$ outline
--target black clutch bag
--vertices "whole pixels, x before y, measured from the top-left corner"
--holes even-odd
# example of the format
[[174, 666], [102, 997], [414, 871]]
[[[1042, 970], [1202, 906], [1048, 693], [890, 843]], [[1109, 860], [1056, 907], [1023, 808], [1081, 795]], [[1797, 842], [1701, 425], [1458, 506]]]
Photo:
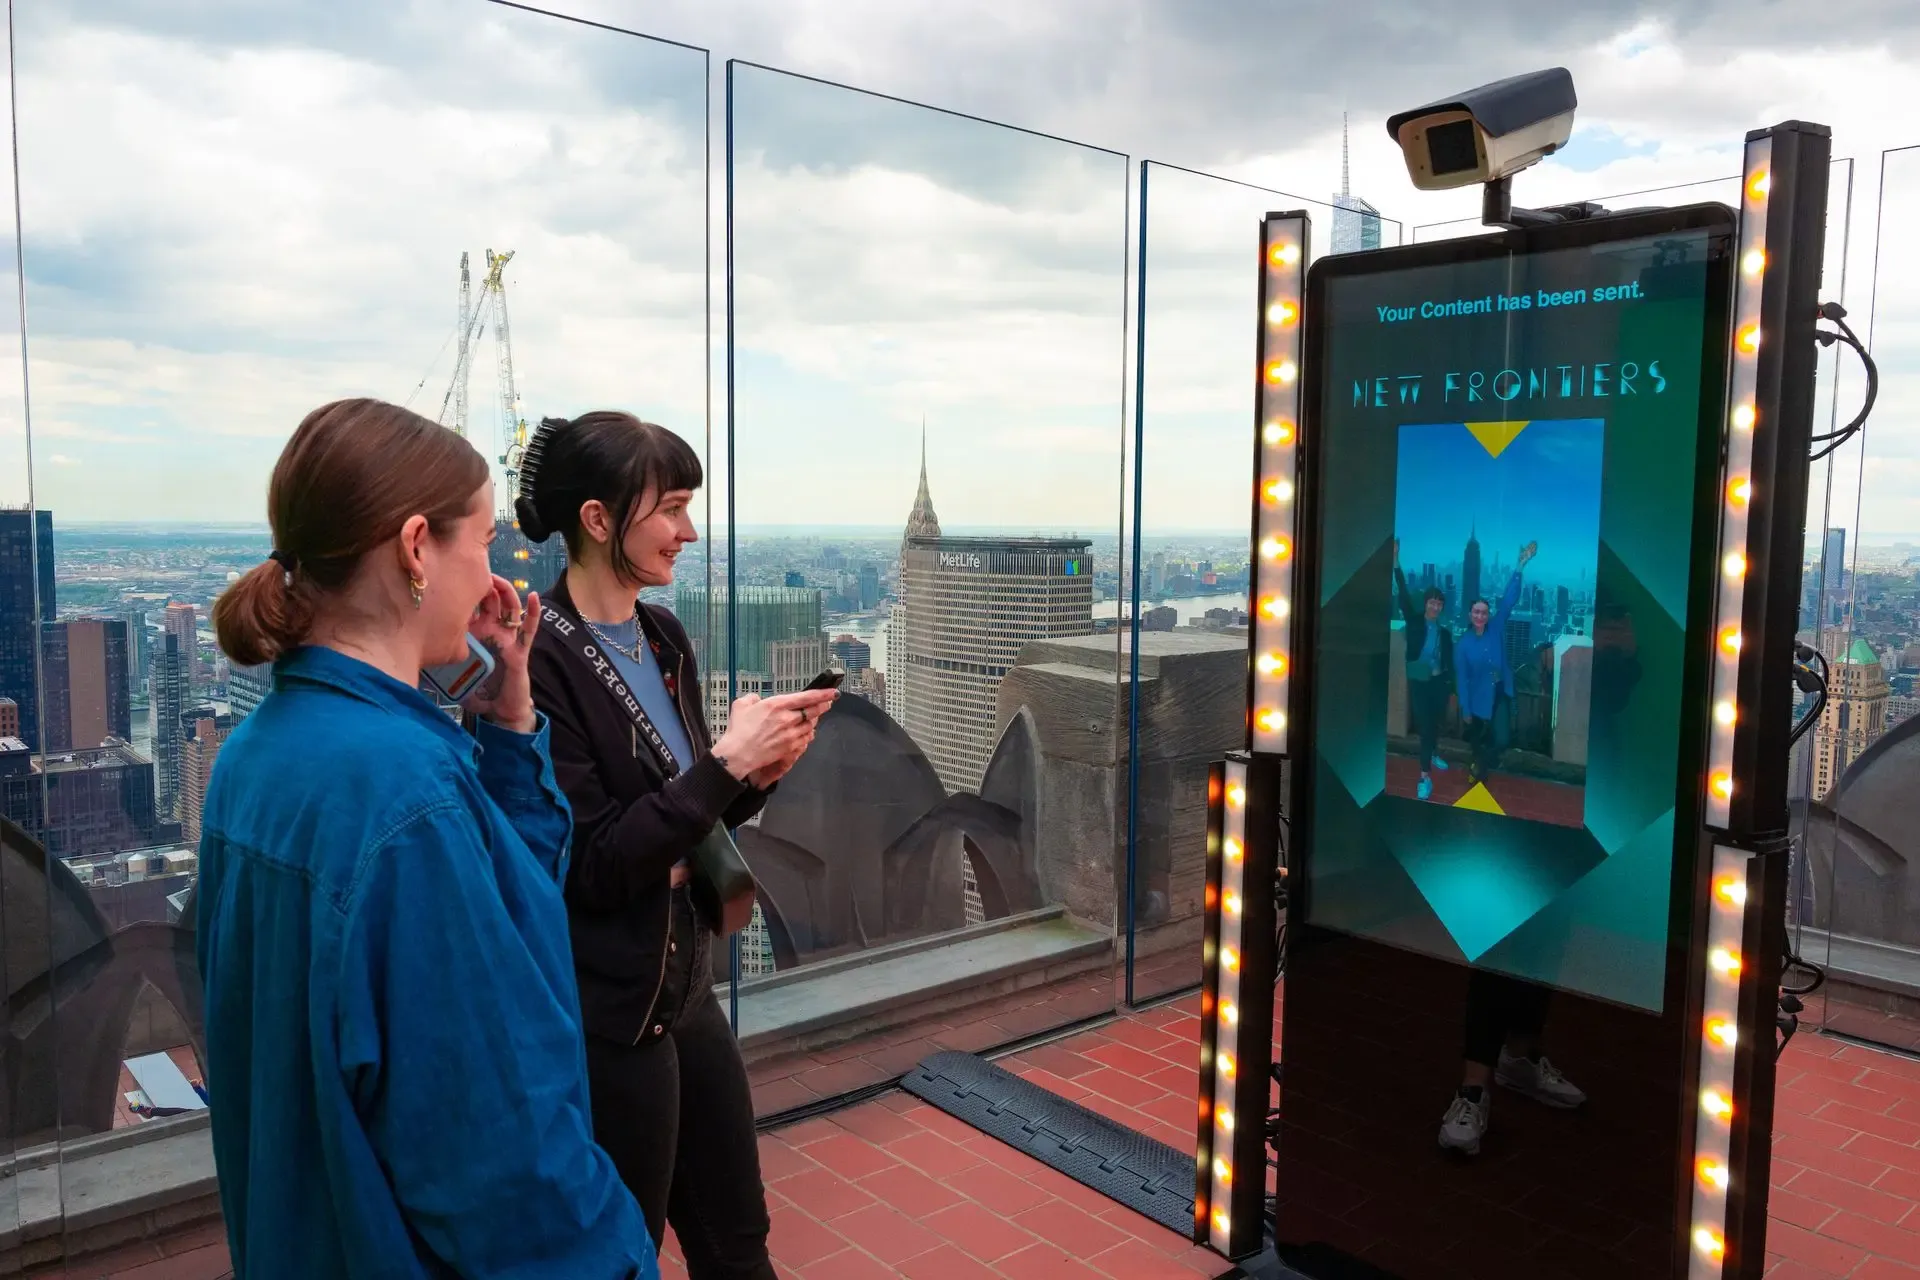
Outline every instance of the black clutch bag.
[[750, 922], [756, 893], [756, 882], [739, 848], [724, 825], [717, 822], [691, 853], [689, 890], [693, 903], [715, 935], [724, 937], [742, 930]]

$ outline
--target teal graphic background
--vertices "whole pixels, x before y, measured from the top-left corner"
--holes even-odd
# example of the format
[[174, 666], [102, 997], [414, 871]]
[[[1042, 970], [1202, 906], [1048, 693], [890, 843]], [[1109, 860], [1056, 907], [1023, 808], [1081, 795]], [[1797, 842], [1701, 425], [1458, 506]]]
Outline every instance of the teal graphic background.
[[[1314, 659], [1313, 806], [1307, 856], [1308, 922], [1657, 1012], [1662, 1008], [1674, 842], [1682, 683], [1701, 405], [1708, 236], [1703, 230], [1648, 241], [1328, 280], [1319, 323], [1329, 325], [1318, 427], [1321, 447], [1319, 556], [1321, 610]], [[1398, 427], [1409, 423], [1583, 418], [1605, 418], [1593, 682], [1583, 827], [1572, 828], [1387, 795], [1384, 786]], [[1605, 288], [1636, 282], [1631, 300], [1385, 324], [1376, 309], [1411, 301]], [[1579, 369], [1540, 381], [1548, 393], [1501, 402], [1489, 391], [1469, 400], [1467, 371]], [[1643, 374], [1633, 394], [1617, 394], [1623, 362]], [[1404, 389], [1419, 376], [1414, 402]]]

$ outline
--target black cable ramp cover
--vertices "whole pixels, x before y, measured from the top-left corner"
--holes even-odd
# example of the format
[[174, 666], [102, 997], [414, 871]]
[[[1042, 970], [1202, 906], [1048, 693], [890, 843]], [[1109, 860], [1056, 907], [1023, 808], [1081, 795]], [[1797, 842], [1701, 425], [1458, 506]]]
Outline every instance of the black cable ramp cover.
[[973, 1054], [946, 1050], [929, 1056], [901, 1080], [901, 1087], [940, 1110], [1026, 1154], [1189, 1239], [1194, 1231], [1195, 1166], [1193, 1157], [1016, 1076]]

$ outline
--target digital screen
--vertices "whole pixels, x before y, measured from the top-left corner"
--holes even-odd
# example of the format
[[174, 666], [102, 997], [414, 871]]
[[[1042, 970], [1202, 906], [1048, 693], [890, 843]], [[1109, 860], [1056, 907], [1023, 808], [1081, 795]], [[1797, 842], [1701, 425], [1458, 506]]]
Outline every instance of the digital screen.
[[1712, 231], [1701, 228], [1521, 254], [1497, 252], [1397, 270], [1331, 273], [1314, 297], [1319, 347], [1316, 484], [1318, 620], [1312, 631], [1312, 776], [1306, 922], [1524, 980], [1658, 1013], [1663, 1008], [1679, 786], [1688, 628], [1704, 605], [1692, 599], [1698, 487], [1715, 466], [1702, 410], [1721, 394], [1708, 336]]
[[1472, 120], [1460, 120], [1431, 127], [1426, 132], [1431, 170], [1437, 176], [1473, 170], [1478, 163], [1475, 129]]

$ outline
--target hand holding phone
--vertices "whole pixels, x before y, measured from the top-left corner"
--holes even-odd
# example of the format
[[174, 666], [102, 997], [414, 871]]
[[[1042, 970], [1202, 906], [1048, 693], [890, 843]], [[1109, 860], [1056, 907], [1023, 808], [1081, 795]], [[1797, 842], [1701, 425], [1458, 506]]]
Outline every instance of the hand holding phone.
[[813, 691], [839, 688], [846, 677], [846, 672], [833, 668], [828, 668], [812, 679], [805, 687], [805, 691]]
[[487, 683], [495, 673], [497, 663], [493, 652], [470, 632], [466, 637], [468, 652], [467, 657], [457, 662], [426, 668], [422, 673], [427, 682], [449, 701], [459, 703]]

